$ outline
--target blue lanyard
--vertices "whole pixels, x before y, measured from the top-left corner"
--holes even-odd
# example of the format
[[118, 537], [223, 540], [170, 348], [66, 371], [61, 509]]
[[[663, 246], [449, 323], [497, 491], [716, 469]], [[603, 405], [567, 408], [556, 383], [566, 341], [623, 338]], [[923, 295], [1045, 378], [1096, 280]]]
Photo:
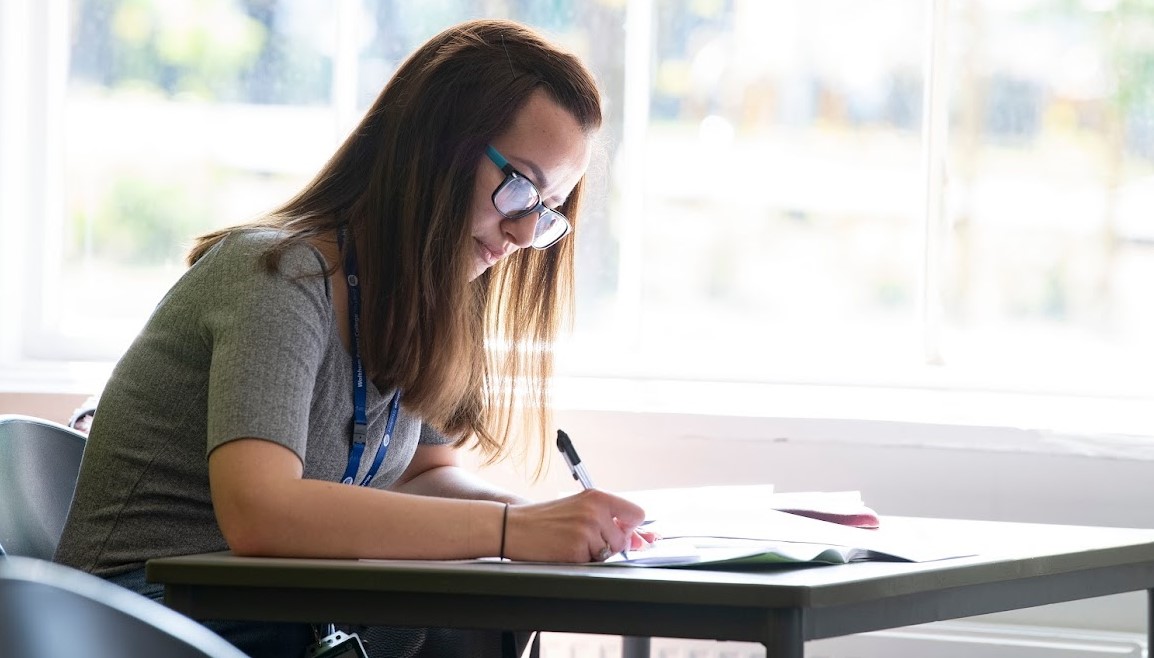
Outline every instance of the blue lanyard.
[[[342, 484], [353, 484], [364, 452], [367, 423], [366, 403], [367, 393], [363, 364], [359, 348], [360, 298], [355, 249], [350, 242], [345, 254], [345, 270], [348, 293], [348, 307], [352, 346], [354, 411], [352, 444], [346, 469], [342, 478]], [[390, 405], [384, 435], [369, 470], [358, 486], [368, 486], [377, 473], [385, 458], [398, 415], [401, 393], [399, 387], [394, 393]], [[343, 226], [338, 235], [338, 243], [343, 250], [345, 245], [346, 230]]]

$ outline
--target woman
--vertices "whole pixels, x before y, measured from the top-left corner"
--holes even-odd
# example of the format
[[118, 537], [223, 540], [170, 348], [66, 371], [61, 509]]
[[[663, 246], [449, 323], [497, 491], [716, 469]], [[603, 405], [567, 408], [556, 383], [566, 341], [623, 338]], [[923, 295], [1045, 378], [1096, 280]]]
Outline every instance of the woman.
[[[510, 450], [512, 428], [529, 426], [543, 442], [547, 418], [545, 388], [552, 364], [549, 349], [571, 295], [573, 240], [566, 236], [577, 215], [582, 181], [601, 116], [596, 83], [579, 62], [518, 23], [485, 20], [458, 25], [429, 40], [404, 63], [333, 158], [296, 197], [261, 221], [202, 236], [189, 254], [190, 269], [165, 297], [111, 376], [102, 397], [57, 559], [157, 598], [160, 589], [143, 581], [143, 564], [152, 557], [230, 549], [240, 555], [352, 558], [500, 558], [579, 562], [598, 560], [643, 543], [641, 508], [606, 492], [590, 491], [556, 501], [532, 503], [471, 476], [458, 467], [457, 449], [473, 445], [495, 460]], [[300, 655], [313, 635], [307, 626], [233, 624], [212, 627], [253, 655]], [[371, 652], [385, 655], [441, 655], [440, 633], [367, 633]]]

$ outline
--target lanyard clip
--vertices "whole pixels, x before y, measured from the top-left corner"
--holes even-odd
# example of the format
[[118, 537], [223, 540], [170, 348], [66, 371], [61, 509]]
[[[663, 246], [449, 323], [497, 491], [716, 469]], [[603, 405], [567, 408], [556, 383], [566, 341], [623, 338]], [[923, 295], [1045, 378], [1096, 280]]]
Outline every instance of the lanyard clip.
[[366, 424], [362, 423], [354, 422], [353, 429], [353, 442], [350, 449], [349, 460], [341, 480], [345, 484], [353, 484], [365, 445]]

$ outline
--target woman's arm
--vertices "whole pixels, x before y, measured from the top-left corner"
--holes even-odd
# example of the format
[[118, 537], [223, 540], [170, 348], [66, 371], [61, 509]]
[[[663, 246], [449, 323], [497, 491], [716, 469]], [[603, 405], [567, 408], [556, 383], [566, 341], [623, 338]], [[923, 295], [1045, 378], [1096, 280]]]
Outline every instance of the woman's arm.
[[430, 496], [484, 500], [521, 504], [532, 502], [523, 497], [494, 485], [461, 467], [458, 450], [449, 444], [437, 445], [420, 445], [406, 470], [392, 489], [399, 492]]
[[[301, 462], [291, 450], [269, 441], [251, 438], [232, 441], [213, 450], [209, 457], [210, 484], [217, 521], [231, 549], [239, 555], [360, 558], [456, 559], [498, 555], [504, 531], [506, 557], [525, 560], [583, 562], [592, 560], [607, 546], [615, 553], [633, 542], [633, 530], [644, 518], [640, 507], [611, 494], [593, 490], [551, 502], [511, 506], [504, 524], [505, 505], [501, 502], [420, 495], [304, 479]], [[459, 487], [461, 480], [432, 473], [430, 479], [410, 478], [405, 485], [416, 488]], [[449, 471], [443, 465], [425, 471]]]

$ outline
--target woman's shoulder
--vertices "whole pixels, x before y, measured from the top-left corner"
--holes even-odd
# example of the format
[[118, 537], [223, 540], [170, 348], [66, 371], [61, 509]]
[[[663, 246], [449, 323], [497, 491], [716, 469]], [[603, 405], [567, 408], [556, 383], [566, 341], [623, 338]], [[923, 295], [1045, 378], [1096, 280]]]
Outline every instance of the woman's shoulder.
[[237, 264], [258, 265], [258, 269], [264, 269], [265, 257], [276, 249], [278, 253], [275, 260], [276, 268], [280, 273], [291, 278], [325, 274], [326, 263], [318, 250], [306, 242], [285, 242], [291, 235], [280, 229], [263, 227], [237, 228], [229, 234], [216, 246], [214, 256], [228, 263]]
[[234, 309], [228, 313], [236, 317], [249, 317], [257, 310], [270, 317], [281, 317], [281, 312], [288, 305], [315, 305], [323, 322], [327, 322], [331, 307], [331, 287], [325, 263], [319, 252], [310, 243], [288, 240], [290, 233], [275, 229], [243, 227], [229, 231], [200, 258], [170, 292], [170, 298], [196, 300], [196, 308], [216, 309]]

